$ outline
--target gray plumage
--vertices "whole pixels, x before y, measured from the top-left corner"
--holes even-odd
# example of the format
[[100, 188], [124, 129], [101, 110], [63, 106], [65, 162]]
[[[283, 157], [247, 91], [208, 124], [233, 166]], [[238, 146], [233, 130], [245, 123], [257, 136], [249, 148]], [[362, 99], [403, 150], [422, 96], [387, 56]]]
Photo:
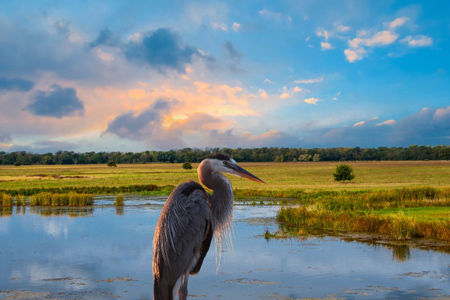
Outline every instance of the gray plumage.
[[210, 196], [198, 182], [190, 181], [178, 185], [171, 194], [166, 202], [156, 225], [153, 243], [154, 250], [153, 255], [154, 299], [159, 300], [175, 299], [177, 292], [179, 300], [187, 298], [187, 284], [189, 275], [197, 274], [209, 249], [213, 235], [220, 238], [225, 229], [229, 226], [232, 217], [233, 197], [233, 191], [231, 182], [219, 172], [229, 173], [263, 183], [264, 182], [238, 166], [234, 160], [225, 155], [219, 154], [202, 161], [197, 170], [200, 182], [213, 192]]

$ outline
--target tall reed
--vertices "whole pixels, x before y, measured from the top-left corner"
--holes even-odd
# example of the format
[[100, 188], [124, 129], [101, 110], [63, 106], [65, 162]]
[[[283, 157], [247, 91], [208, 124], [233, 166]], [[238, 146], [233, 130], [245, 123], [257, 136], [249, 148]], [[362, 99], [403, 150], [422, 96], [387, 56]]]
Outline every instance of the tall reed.
[[72, 192], [67, 193], [63, 194], [56, 193], [42, 192], [29, 197], [29, 201], [31, 206], [75, 206], [80, 207], [93, 205], [93, 195], [89, 194], [79, 194]]

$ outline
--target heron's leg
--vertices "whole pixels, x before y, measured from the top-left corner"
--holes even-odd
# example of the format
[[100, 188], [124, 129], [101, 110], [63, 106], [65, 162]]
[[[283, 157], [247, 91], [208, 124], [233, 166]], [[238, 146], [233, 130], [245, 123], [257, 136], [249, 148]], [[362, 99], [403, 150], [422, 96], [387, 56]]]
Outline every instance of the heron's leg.
[[182, 278], [182, 283], [180, 288], [178, 292], [178, 296], [179, 300], [186, 300], [187, 298], [188, 292], [187, 288], [188, 284], [188, 280], [189, 274], [185, 274], [183, 280]]

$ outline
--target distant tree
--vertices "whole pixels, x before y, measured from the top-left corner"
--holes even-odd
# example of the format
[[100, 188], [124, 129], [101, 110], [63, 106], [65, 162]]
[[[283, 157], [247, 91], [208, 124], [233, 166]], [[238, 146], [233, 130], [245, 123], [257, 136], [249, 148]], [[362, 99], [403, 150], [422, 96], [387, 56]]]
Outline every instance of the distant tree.
[[333, 172], [334, 180], [336, 181], [340, 181], [345, 182], [346, 180], [350, 181], [350, 180], [354, 179], [354, 176], [352, 167], [348, 165], [343, 164], [336, 166], [336, 170], [334, 174]]
[[188, 162], [184, 162], [186, 163], [183, 163], [182, 167], [184, 168], [182, 169], [188, 170], [192, 169], [192, 167], [191, 163]]
[[312, 160], [312, 156], [309, 154], [302, 154], [301, 156], [300, 154], [299, 161], [303, 162], [307, 162]]
[[13, 164], [17, 167], [22, 165], [23, 164], [17, 161]]
[[108, 160], [107, 166], [110, 167], [117, 167], [116, 162], [112, 160], [110, 160], [109, 162]]
[[315, 154], [313, 157], [313, 161], [315, 162], [319, 162], [320, 160], [320, 155], [319, 154]]
[[276, 162], [283, 162], [284, 160], [284, 158], [281, 154], [280, 156], [276, 156], [275, 161]]

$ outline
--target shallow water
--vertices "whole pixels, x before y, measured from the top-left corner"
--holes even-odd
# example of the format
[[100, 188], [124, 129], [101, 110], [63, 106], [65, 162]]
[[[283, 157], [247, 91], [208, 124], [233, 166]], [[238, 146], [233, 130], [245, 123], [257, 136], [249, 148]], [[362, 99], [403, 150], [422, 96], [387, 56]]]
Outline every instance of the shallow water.
[[[274, 218], [279, 206], [254, 206], [241, 204], [234, 207], [233, 249], [225, 248], [222, 254], [219, 269], [216, 261], [217, 257], [213, 245], [207, 256], [199, 276], [190, 277], [189, 290], [190, 298], [211, 299], [287, 299], [317, 298], [336, 299], [450, 299], [450, 254], [402, 247], [404, 255], [393, 254], [392, 248], [345, 241], [335, 237], [311, 238], [305, 240], [291, 239], [267, 241], [264, 237], [265, 230], [275, 231], [277, 227]], [[120, 297], [127, 299], [151, 299], [153, 282], [151, 269], [152, 255], [152, 241], [154, 228], [165, 198], [129, 198], [123, 210], [112, 206], [113, 198], [96, 199], [94, 209], [71, 209], [13, 208], [11, 215], [0, 217], [0, 299], [34, 299], [48, 298], [71, 299], [110, 299]]]

